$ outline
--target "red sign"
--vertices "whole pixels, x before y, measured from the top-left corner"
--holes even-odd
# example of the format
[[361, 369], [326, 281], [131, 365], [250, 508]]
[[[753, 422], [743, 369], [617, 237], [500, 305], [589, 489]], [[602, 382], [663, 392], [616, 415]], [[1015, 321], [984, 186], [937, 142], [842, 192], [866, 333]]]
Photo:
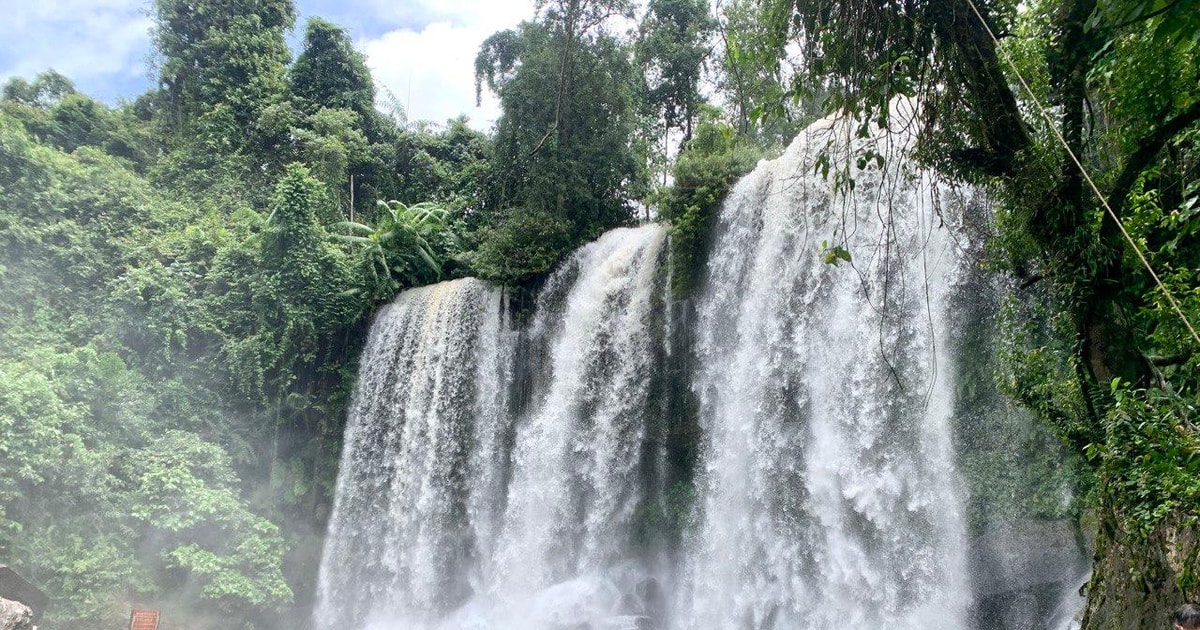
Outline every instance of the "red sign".
[[133, 609], [131, 617], [130, 630], [158, 630], [159, 620], [159, 611], [150, 609]]

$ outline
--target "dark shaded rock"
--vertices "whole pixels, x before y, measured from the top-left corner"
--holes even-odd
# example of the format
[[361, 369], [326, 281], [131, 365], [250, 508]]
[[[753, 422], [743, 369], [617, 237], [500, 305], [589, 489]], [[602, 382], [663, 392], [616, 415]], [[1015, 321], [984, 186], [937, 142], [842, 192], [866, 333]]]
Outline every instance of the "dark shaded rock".
[[661, 620], [665, 619], [666, 607], [666, 598], [660, 585], [655, 578], [649, 577], [638, 583], [635, 589], [636, 593], [643, 603], [643, 613], [648, 617], [654, 620]]
[[625, 593], [621, 597], [616, 610], [618, 615], [640, 615], [644, 612], [642, 604], [637, 597], [629, 593]]
[[[1101, 517], [1093, 575], [1087, 586], [1087, 606], [1082, 627], [1086, 630], [1110, 630], [1171, 628], [1170, 620], [1175, 609], [1183, 603], [1200, 601], [1200, 583], [1180, 578], [1196, 570], [1195, 560], [1200, 554], [1200, 530], [1181, 522], [1165, 522], [1144, 537], [1125, 534], [1112, 511], [1108, 509]], [[1183, 591], [1181, 584], [1190, 587]]]
[[1074, 526], [1069, 521], [1048, 521], [1027, 520], [1014, 522], [988, 532], [979, 538], [973, 546], [972, 562], [976, 597], [984, 597], [1024, 590], [1039, 585], [1047, 585], [1075, 579], [1086, 570], [1088, 562], [1087, 551], [1081, 548]]
[[1025, 520], [1013, 522], [992, 530], [973, 541], [971, 560], [975, 602], [972, 611], [972, 626], [980, 630], [1052, 630], [1048, 626], [1061, 616], [1064, 596], [1076, 591], [1089, 565], [1085, 542], [1070, 521]]

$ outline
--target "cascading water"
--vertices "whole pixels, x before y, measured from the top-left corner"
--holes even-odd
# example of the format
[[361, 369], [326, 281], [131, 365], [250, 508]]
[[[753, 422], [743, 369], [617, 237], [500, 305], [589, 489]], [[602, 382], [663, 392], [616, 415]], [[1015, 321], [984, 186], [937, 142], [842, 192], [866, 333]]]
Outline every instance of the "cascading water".
[[[695, 388], [706, 438], [699, 484], [698, 524], [685, 559], [676, 614], [678, 628], [696, 629], [885, 627], [912, 630], [963, 629], [970, 593], [967, 581], [965, 532], [948, 425], [953, 390], [945, 360], [946, 298], [955, 276], [959, 257], [943, 223], [945, 194], [904, 157], [907, 135], [875, 132], [860, 140], [855, 122], [829, 118], [808, 128], [778, 160], [763, 164], [735, 187], [721, 212], [704, 293], [697, 307]], [[816, 172], [823, 151], [849, 170], [827, 178]], [[882, 169], [874, 161], [875, 154], [888, 158]], [[838, 246], [849, 252], [853, 262], [844, 261]]]
[[470, 578], [480, 529], [488, 529], [488, 506], [497, 502], [496, 464], [505, 425], [503, 381], [507, 365], [501, 292], [478, 280], [465, 279], [407, 291], [378, 314], [365, 349], [346, 431], [336, 500], [324, 554], [318, 591], [317, 626], [323, 628], [411, 627], [464, 601], [470, 594]]
[[645, 477], [644, 448], [653, 428], [651, 390], [661, 336], [663, 286], [660, 261], [667, 232], [660, 225], [615, 230], [581, 249], [549, 280], [540, 295], [530, 333], [534, 344], [544, 343], [548, 351], [542, 371], [533, 375], [535, 396], [530, 411], [517, 430], [513, 477], [492, 583], [509, 597], [521, 597], [574, 576], [597, 571], [628, 555], [631, 523], [636, 509], [648, 499], [642, 490]]
[[[615, 230], [577, 252], [546, 282], [528, 330], [518, 334], [505, 320], [500, 291], [476, 280], [461, 280], [406, 292], [378, 316], [366, 348], [347, 430], [337, 497], [322, 566], [315, 623], [321, 629], [520, 628], [562, 627], [619, 618], [621, 598], [643, 580], [645, 563], [637, 561], [630, 544], [635, 513], [655, 496], [647, 490], [655, 473], [651, 445], [659, 423], [654, 413], [652, 379], [662, 346], [664, 227]], [[513, 405], [516, 390], [528, 391], [528, 402]]]

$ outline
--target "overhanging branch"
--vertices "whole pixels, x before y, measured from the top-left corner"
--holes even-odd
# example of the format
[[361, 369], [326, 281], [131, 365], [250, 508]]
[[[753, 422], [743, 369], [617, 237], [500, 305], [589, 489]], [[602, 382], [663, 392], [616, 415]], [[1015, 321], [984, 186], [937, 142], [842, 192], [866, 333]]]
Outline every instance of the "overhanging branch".
[[[1130, 155], [1109, 194], [1108, 201], [1118, 216], [1121, 216], [1121, 210], [1125, 207], [1128, 197], [1142, 172], [1151, 165], [1163, 149], [1173, 138], [1193, 124], [1200, 121], [1200, 100], [1197, 100], [1188, 108], [1177, 114], [1155, 129], [1138, 143], [1137, 149]], [[1164, 111], [1160, 118], [1164, 117], [1168, 114]]]

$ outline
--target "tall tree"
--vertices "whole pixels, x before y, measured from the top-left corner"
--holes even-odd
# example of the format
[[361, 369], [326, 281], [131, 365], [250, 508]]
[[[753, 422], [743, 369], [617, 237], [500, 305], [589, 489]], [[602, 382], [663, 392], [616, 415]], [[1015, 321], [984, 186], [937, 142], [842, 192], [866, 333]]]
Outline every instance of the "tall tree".
[[311, 18], [307, 24], [303, 50], [290, 70], [291, 90], [300, 108], [311, 115], [322, 108], [351, 110], [358, 115], [364, 130], [372, 140], [376, 140], [375, 120], [377, 116], [374, 108], [375, 88], [363, 55], [354, 49], [348, 34], [343, 28], [319, 18]]
[[291, 0], [155, 0], [155, 41], [159, 55], [160, 87], [166, 94], [171, 126], [178, 133], [199, 123], [225, 136], [227, 141], [235, 144], [258, 118], [264, 108], [283, 94], [286, 84], [286, 67], [291, 57], [284, 36], [294, 23], [295, 9]]
[[14, 77], [7, 82], [3, 89], [3, 100], [9, 100], [32, 106], [48, 107], [58, 102], [65, 97], [76, 92], [75, 86], [68, 78], [54, 70], [48, 70], [37, 75], [32, 84], [19, 77]]
[[596, 3], [562, 2], [547, 8], [542, 22], [523, 24], [518, 30], [498, 33], [485, 41], [476, 60], [476, 80], [499, 95], [503, 111], [496, 133], [497, 184], [493, 207], [543, 213], [570, 227], [566, 243], [576, 243], [595, 237], [599, 232], [631, 220], [630, 192], [645, 181], [633, 134], [635, 124], [634, 83], [627, 45], [604, 31], [602, 22], [617, 9]]
[[[819, 110], [819, 91], [805, 94], [789, 94], [784, 64], [775, 62], [777, 50], [770, 23], [763, 19], [760, 0], [731, 0], [717, 3], [719, 47], [719, 69], [715, 76], [718, 89], [723, 93], [725, 102], [731, 104], [738, 134], [753, 139], [762, 146], [773, 146], [791, 141], [803, 122]], [[801, 105], [797, 111], [793, 104]]]
[[[363, 55], [354, 49], [351, 39], [343, 28], [319, 18], [308, 20], [303, 49], [290, 71], [291, 103], [274, 107], [260, 123], [260, 130], [267, 130], [281, 144], [297, 145], [300, 150], [296, 157], [308, 163], [350, 216], [356, 211], [374, 212], [377, 190], [394, 190], [397, 176], [387, 169], [386, 160], [397, 140], [398, 130], [395, 123], [375, 110], [375, 87]], [[277, 156], [280, 152], [267, 150], [267, 157]], [[352, 202], [356, 207], [355, 211], [348, 208]]]
[[666, 130], [679, 129], [683, 131], [683, 144], [691, 138], [699, 105], [703, 100], [699, 92], [699, 83], [705, 62], [710, 53], [709, 40], [716, 26], [715, 21], [709, 13], [709, 3], [705, 0], [650, 0], [646, 13], [640, 26], [635, 51], [635, 61], [644, 76], [647, 103]]
[[536, 7], [539, 18], [538, 23], [554, 34], [559, 57], [554, 108], [554, 125], [547, 133], [547, 137], [553, 134], [560, 137], [566, 133], [563, 123], [564, 110], [568, 106], [576, 56], [587, 44], [590, 37], [603, 37], [607, 35], [605, 27], [613, 17], [632, 17], [632, 5], [631, 0], [537, 0]]

